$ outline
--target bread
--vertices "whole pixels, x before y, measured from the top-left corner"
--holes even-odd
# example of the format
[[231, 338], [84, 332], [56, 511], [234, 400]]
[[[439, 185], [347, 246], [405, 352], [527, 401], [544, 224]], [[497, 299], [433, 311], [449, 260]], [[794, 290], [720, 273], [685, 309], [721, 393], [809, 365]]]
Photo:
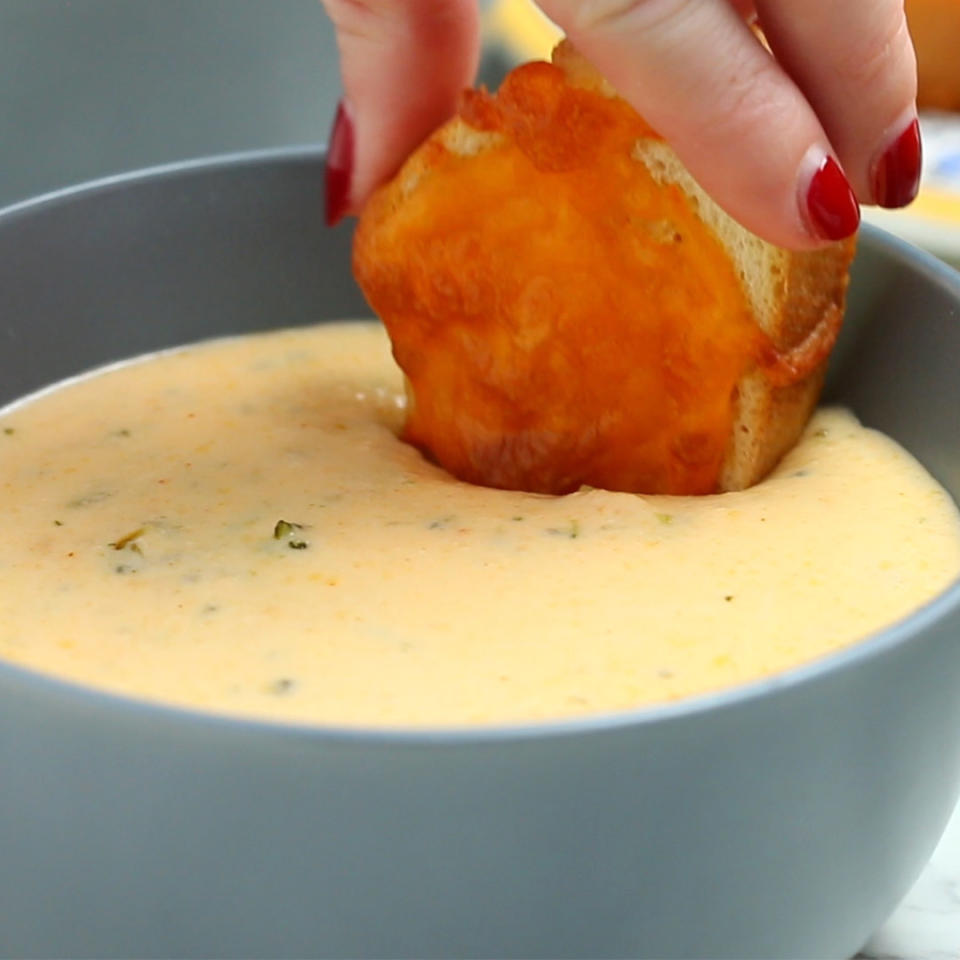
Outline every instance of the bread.
[[918, 72], [918, 106], [922, 109], [934, 109], [960, 111], [960, 0], [906, 0], [905, 7], [909, 28], [916, 48]]
[[405, 436], [461, 479], [486, 485], [562, 494], [586, 485], [644, 493], [697, 494], [741, 489], [758, 482], [796, 441], [818, 399], [826, 363], [842, 320], [853, 239], [805, 254], [781, 250], [746, 231], [705, 195], [666, 144], [566, 42], [555, 50], [552, 64], [529, 64], [510, 74], [497, 97], [469, 91], [458, 114], [413, 154], [392, 182], [376, 192], [360, 218], [354, 246], [354, 275], [387, 327], [411, 397]]

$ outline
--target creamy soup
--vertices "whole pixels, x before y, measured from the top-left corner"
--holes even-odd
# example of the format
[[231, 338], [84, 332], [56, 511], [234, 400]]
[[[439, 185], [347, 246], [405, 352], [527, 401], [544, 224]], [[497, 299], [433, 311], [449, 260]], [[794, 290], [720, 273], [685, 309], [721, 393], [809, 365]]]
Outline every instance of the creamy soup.
[[200, 708], [286, 720], [355, 725], [488, 724], [609, 711], [685, 697], [768, 675], [832, 651], [904, 616], [949, 584], [960, 572], [960, 521], [950, 497], [899, 447], [840, 410], [818, 412], [801, 442], [769, 479], [747, 492], [700, 498], [657, 498], [589, 490], [558, 498], [472, 487], [454, 480], [395, 437], [403, 415], [403, 386], [381, 327], [374, 324], [344, 324], [221, 341], [137, 361], [60, 387], [6, 411], [0, 419], [3, 536], [0, 540], [0, 658], [108, 690]]

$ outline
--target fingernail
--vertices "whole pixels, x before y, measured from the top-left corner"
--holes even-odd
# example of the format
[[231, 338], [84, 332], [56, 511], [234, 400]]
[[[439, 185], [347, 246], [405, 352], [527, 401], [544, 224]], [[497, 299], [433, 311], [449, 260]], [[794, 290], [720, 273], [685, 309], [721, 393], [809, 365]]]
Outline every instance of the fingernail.
[[804, 205], [808, 227], [815, 236], [822, 240], [835, 241], [851, 236], [857, 230], [860, 220], [860, 212], [857, 200], [839, 164], [831, 156], [823, 156], [810, 179], [806, 192]]
[[874, 166], [873, 175], [873, 191], [875, 202], [883, 208], [899, 208], [908, 205], [915, 197], [919, 189], [922, 160], [922, 145], [918, 119], [914, 117], [905, 129], [884, 151]]
[[348, 210], [354, 156], [354, 132], [351, 118], [345, 104], [341, 101], [338, 106], [329, 137], [325, 169], [325, 218], [328, 226], [335, 226], [344, 216]]

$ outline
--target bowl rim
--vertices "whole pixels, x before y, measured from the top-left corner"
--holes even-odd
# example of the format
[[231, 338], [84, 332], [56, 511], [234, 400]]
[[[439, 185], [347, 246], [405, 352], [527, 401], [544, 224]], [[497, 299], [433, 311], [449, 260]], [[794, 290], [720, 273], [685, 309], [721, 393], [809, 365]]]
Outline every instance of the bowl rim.
[[[399, 746], [491, 744], [618, 732], [626, 729], [687, 720], [702, 714], [736, 708], [817, 682], [897, 650], [960, 609], [960, 577], [915, 611], [852, 644], [775, 674], [741, 684], [677, 700], [567, 718], [473, 726], [344, 726], [273, 719], [204, 709], [137, 697], [80, 683], [0, 658], [0, 682], [17, 684], [87, 709], [135, 716], [152, 723], [194, 726], [233, 734]], [[8, 229], [19, 220], [50, 207], [112, 191], [206, 173], [224, 172], [245, 167], [323, 165], [325, 149], [314, 145], [297, 145], [204, 156], [115, 174], [50, 191], [0, 208], [0, 230]], [[954, 299], [960, 314], [960, 273], [927, 252], [867, 222], [861, 226], [861, 237], [889, 258], [907, 264], [924, 280], [946, 291]]]

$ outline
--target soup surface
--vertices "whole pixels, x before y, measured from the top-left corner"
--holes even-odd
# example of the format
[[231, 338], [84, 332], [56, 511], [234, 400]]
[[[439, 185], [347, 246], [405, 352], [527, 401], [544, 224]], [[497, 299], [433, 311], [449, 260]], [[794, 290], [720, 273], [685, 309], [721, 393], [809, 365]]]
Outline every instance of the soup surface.
[[403, 388], [381, 327], [373, 324], [342, 324], [219, 341], [134, 362], [48, 391], [0, 416], [0, 657], [62, 677], [141, 697], [214, 710], [287, 720], [354, 725], [488, 724], [609, 711], [683, 697], [754, 679], [817, 657], [902, 617], [949, 584], [960, 573], [960, 519], [950, 497], [899, 447], [840, 410], [818, 412], [802, 441], [769, 479], [749, 491], [701, 498], [657, 498], [590, 490], [554, 498], [480, 488], [455, 481], [395, 437], [403, 415]]

